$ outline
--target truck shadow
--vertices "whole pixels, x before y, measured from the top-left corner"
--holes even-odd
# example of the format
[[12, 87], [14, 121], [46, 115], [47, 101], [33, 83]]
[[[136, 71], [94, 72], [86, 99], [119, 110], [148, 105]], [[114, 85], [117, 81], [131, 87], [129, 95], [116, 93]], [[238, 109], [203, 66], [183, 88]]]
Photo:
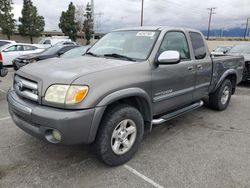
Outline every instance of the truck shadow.
[[246, 88], [250, 88], [250, 82], [241, 82], [238, 86]]
[[[91, 145], [78, 145], [72, 146], [54, 145], [37, 139], [25, 133], [22, 134], [25, 134], [22, 140], [22, 144], [18, 150], [22, 150], [23, 155], [22, 156], [26, 162], [32, 161], [43, 166], [42, 164], [45, 163], [47, 164], [46, 168], [50, 168], [47, 166], [54, 166], [54, 168], [65, 168], [74, 164], [80, 163], [91, 158], [97, 166], [101, 166], [106, 167], [106, 165], [100, 165], [100, 161], [96, 163], [97, 159], [93, 152], [93, 149]], [[153, 147], [158, 144], [161, 140], [171, 139], [175, 136], [180, 132], [182, 132], [189, 127], [189, 124], [192, 124], [192, 112], [184, 115], [160, 125], [154, 126], [151, 132], [148, 127], [145, 127], [145, 131], [144, 138], [141, 145], [148, 144]], [[139, 148], [139, 152], [143, 152], [144, 148]]]

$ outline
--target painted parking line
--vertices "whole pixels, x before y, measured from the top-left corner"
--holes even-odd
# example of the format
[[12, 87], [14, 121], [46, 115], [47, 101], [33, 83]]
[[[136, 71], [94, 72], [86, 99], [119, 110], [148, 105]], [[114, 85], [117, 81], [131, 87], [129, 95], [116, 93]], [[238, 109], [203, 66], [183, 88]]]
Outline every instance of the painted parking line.
[[1, 92], [6, 93], [8, 92], [2, 89], [0, 89]]
[[0, 117], [0, 121], [2, 121], [7, 120], [12, 118], [9, 116], [1, 118]]
[[154, 186], [154, 187], [159, 188], [164, 188], [164, 187], [160, 185], [151, 179], [147, 177], [131, 167], [127, 165], [122, 165], [128, 170], [142, 179], [147, 182]]

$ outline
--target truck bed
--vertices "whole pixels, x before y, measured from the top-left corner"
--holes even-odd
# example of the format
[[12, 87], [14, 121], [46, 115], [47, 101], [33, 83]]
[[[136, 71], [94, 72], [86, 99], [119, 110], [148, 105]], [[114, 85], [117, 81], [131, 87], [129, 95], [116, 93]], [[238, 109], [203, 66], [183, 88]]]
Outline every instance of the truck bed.
[[242, 56], [221, 55], [220, 55], [216, 56], [214, 56], [212, 57], [213, 69], [213, 74], [211, 79], [210, 92], [210, 93], [214, 91], [216, 87], [216, 86], [220, 81], [220, 80], [224, 79], [222, 75], [226, 72], [229, 71], [234, 72], [237, 74], [236, 81], [237, 85], [242, 79], [242, 74], [244, 67], [244, 57]]

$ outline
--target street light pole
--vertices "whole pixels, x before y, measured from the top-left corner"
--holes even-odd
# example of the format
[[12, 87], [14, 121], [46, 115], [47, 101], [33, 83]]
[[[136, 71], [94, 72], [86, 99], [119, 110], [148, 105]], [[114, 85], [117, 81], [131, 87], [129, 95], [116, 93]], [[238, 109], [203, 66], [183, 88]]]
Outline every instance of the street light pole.
[[143, 26], [143, 18], [144, 14], [143, 16], [144, 12], [144, 0], [142, 0], [141, 14], [141, 26]]

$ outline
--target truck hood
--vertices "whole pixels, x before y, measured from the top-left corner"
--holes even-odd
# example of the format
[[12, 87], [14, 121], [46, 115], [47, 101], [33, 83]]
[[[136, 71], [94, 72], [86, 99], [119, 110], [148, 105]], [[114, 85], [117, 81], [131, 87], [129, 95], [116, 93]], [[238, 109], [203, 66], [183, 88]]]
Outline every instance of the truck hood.
[[83, 76], [100, 71], [108, 70], [123, 66], [134, 64], [137, 62], [128, 61], [113, 59], [102, 58], [87, 56], [83, 56], [71, 59], [63, 59], [57, 58], [49, 59], [29, 64], [21, 68], [17, 73], [18, 74], [30, 77], [42, 81], [43, 85], [46, 87], [53, 84], [57, 83], [66, 84], [70, 84], [76, 79]]

